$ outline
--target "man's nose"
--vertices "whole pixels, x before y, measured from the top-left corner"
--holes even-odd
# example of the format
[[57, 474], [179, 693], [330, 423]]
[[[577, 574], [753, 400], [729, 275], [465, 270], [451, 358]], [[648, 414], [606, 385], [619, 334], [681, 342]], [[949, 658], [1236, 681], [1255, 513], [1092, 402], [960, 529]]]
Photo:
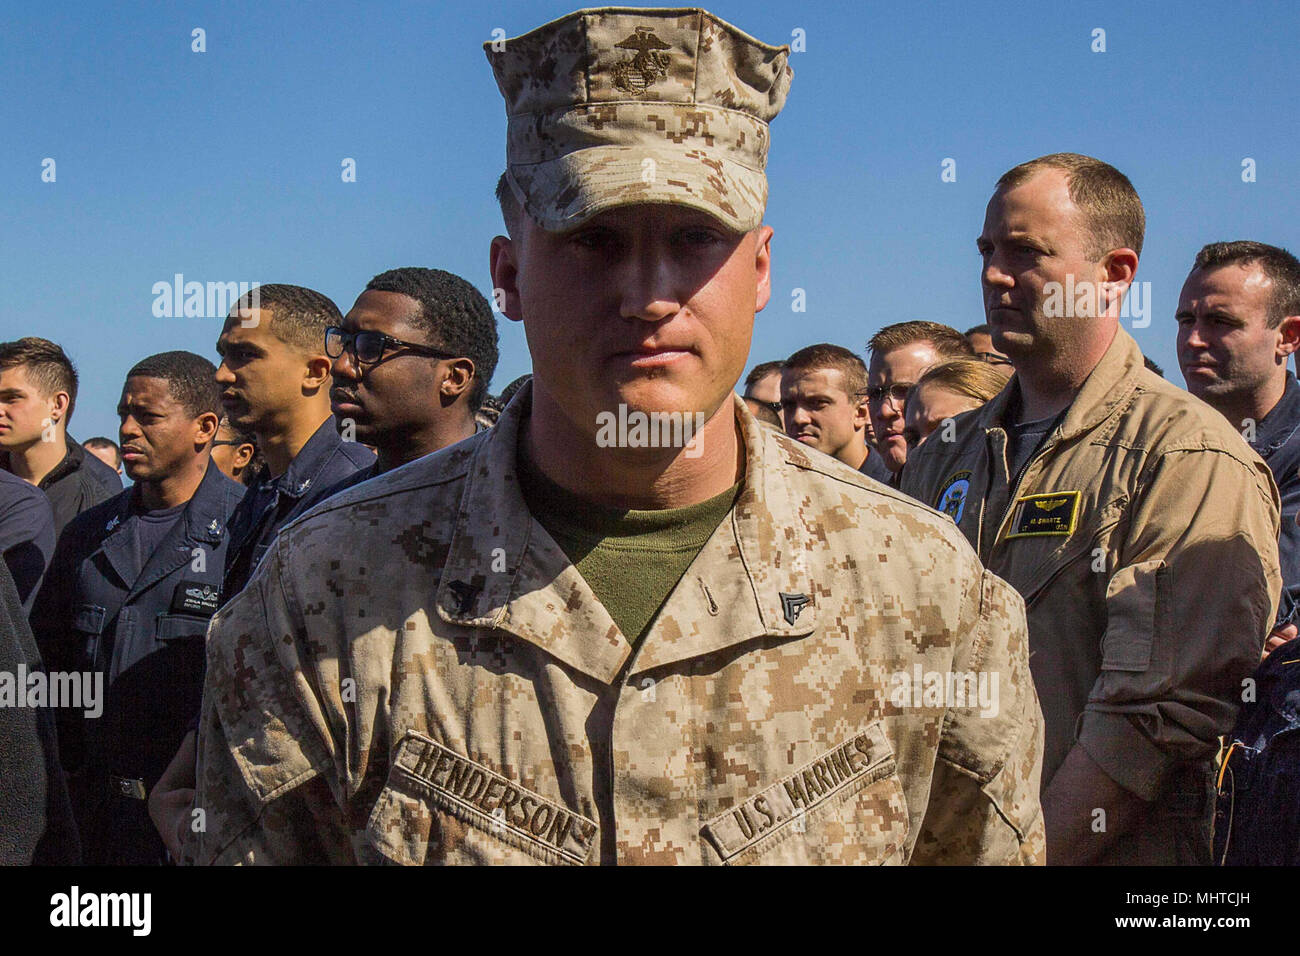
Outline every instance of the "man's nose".
[[1196, 349], [1203, 350], [1209, 347], [1202, 333], [1202, 324], [1198, 321], [1190, 324], [1186, 329], [1184, 341], [1184, 347], [1190, 349]]
[[661, 255], [654, 243], [643, 243], [627, 257], [619, 271], [622, 291], [620, 315], [649, 322], [658, 322], [671, 317], [682, 308], [674, 288], [674, 272], [666, 256]]
[[358, 367], [352, 358], [350, 350], [344, 349], [340, 355], [333, 360], [331, 371], [332, 377], [354, 381], [358, 381], [361, 377]]
[[984, 264], [981, 278], [983, 283], [988, 287], [1010, 288], [1014, 286], [1014, 280], [1010, 273], [1005, 270], [998, 255], [992, 253]]
[[235, 377], [224, 361], [218, 367], [215, 378], [217, 383], [221, 385], [227, 385], [234, 384]]

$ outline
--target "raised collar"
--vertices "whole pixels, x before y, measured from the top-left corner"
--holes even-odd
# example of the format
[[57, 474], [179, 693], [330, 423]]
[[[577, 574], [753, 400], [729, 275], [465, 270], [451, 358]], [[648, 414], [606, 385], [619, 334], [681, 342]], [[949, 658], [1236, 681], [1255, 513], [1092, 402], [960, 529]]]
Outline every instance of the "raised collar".
[[145, 565], [135, 573], [137, 557], [130, 553], [134, 543], [125, 530], [136, 493], [134, 489], [125, 490], [117, 498], [117, 505], [109, 514], [104, 529], [106, 535], [101, 546], [114, 570], [130, 590], [127, 601], [190, 559], [190, 546], [202, 544], [214, 550], [218, 547], [230, 513], [244, 492], [242, 487], [223, 474], [214, 462], [210, 461], [203, 478], [175, 524], [151, 554], [145, 557]]
[[[443, 621], [466, 626], [504, 629], [607, 685], [617, 679], [633, 650], [630, 644], [565, 554], [528, 511], [519, 486], [516, 463], [519, 431], [531, 408], [531, 387], [528, 383], [473, 454], [436, 599], [437, 614]], [[759, 638], [807, 636], [815, 627], [817, 610], [806, 558], [808, 544], [789, 531], [801, 524], [782, 459], [790, 457], [776, 435], [753, 419], [738, 397], [732, 402], [745, 447], [746, 471], [737, 501], [684, 574], [660, 610], [637, 657], [637, 673]]]
[[41, 490], [46, 490], [55, 482], [78, 470], [82, 467], [86, 453], [80, 444], [70, 435], [65, 433], [66, 451], [65, 456], [43, 477], [38, 486]]
[[334, 418], [331, 414], [326, 418], [294, 457], [283, 474], [271, 482], [279, 493], [293, 499], [298, 499], [307, 494], [319, 480], [320, 474], [342, 441], [338, 433]]
[[1283, 396], [1258, 424], [1251, 446], [1262, 458], [1267, 459], [1288, 441], [1300, 428], [1300, 383], [1292, 372], [1287, 370], [1285, 387]]
[[[1135, 385], [1137, 371], [1144, 367], [1143, 356], [1136, 342], [1122, 327], [1118, 327], [1114, 338], [1070, 405], [1055, 439], [1067, 439], [1091, 430], [1129, 400]], [[1000, 393], [980, 410], [978, 420], [983, 429], [1004, 428], [1011, 401], [1018, 389], [1018, 372]]]

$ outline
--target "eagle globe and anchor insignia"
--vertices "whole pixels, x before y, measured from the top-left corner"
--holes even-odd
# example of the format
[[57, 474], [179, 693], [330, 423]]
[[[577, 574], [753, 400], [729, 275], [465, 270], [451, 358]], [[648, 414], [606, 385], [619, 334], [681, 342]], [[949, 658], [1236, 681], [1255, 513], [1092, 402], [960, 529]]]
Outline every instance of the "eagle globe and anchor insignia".
[[954, 522], [959, 524], [962, 518], [969, 493], [971, 471], [960, 471], [950, 477], [939, 497], [935, 508], [951, 517]]
[[616, 44], [616, 48], [637, 51], [632, 57], [614, 66], [613, 71], [613, 85], [621, 90], [634, 95], [641, 95], [655, 82], [667, 76], [669, 56], [661, 51], [671, 49], [671, 45], [660, 40], [649, 27], [638, 26], [633, 34]]

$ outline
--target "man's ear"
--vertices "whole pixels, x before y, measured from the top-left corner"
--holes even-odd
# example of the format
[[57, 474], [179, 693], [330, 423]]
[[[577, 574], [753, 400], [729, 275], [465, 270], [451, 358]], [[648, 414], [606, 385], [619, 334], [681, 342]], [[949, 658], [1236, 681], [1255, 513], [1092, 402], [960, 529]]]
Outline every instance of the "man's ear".
[[475, 368], [472, 360], [465, 358], [458, 358], [448, 362], [445, 367], [443, 379], [439, 385], [439, 394], [445, 404], [449, 404], [469, 389], [473, 382], [475, 375]]
[[850, 400], [854, 403], [853, 422], [855, 430], [865, 431], [870, 420], [866, 397], [864, 396], [855, 396], [851, 395]]
[[492, 239], [490, 247], [490, 271], [493, 283], [493, 306], [512, 321], [520, 321], [522, 317], [521, 301], [518, 287], [519, 255], [520, 248], [513, 240], [506, 236], [498, 235]]
[[1284, 365], [1288, 356], [1300, 349], [1300, 315], [1291, 315], [1283, 318], [1277, 329], [1278, 341], [1275, 354], [1282, 358]]
[[1097, 302], [1098, 315], [1119, 319], [1122, 300], [1127, 293], [1137, 270], [1139, 258], [1135, 251], [1126, 247], [1112, 250], [1104, 256], [1099, 265], [1099, 271], [1103, 276], [1103, 286]]
[[68, 392], [64, 391], [56, 391], [48, 400], [49, 404], [50, 418], [53, 423], [64, 422], [66, 425], [66, 420], [70, 403], [70, 397]]
[[331, 372], [333, 361], [324, 355], [317, 355], [308, 358], [304, 370], [302, 383], [304, 388], [310, 390], [315, 390], [328, 385], [331, 380]]
[[201, 447], [207, 445], [214, 439], [219, 426], [219, 416], [211, 412], [207, 412], [200, 415], [195, 421], [195, 428], [194, 439], [195, 445]]
[[755, 312], [762, 311], [770, 301], [771, 293], [771, 250], [770, 246], [774, 231], [773, 227], [764, 224], [756, 231], [757, 239], [755, 254], [756, 289]]

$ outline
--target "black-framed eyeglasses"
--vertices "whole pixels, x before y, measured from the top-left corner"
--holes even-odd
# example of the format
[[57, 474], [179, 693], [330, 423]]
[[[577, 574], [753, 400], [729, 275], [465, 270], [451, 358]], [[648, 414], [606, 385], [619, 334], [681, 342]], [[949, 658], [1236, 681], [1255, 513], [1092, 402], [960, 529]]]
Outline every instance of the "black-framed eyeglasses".
[[995, 353], [987, 352], [975, 352], [976, 357], [988, 364], [995, 365], [1004, 365], [1008, 366], [1012, 365], [1011, 361], [1004, 356]]
[[910, 391], [915, 383], [905, 383], [901, 382], [886, 386], [874, 386], [857, 393], [861, 395], [865, 395], [869, 402], [875, 404], [883, 403], [887, 399], [899, 407], [903, 406]]
[[454, 354], [398, 339], [374, 330], [348, 331], [336, 326], [328, 326], [325, 335], [325, 352], [330, 359], [338, 359], [347, 349], [357, 362], [363, 364], [375, 364], [383, 360], [385, 353], [390, 350], [403, 349], [412, 353], [443, 359], [458, 358]]
[[249, 444], [253, 444], [249, 442], [231, 439], [232, 440], [213, 440], [211, 443], [212, 446], [239, 446]]

